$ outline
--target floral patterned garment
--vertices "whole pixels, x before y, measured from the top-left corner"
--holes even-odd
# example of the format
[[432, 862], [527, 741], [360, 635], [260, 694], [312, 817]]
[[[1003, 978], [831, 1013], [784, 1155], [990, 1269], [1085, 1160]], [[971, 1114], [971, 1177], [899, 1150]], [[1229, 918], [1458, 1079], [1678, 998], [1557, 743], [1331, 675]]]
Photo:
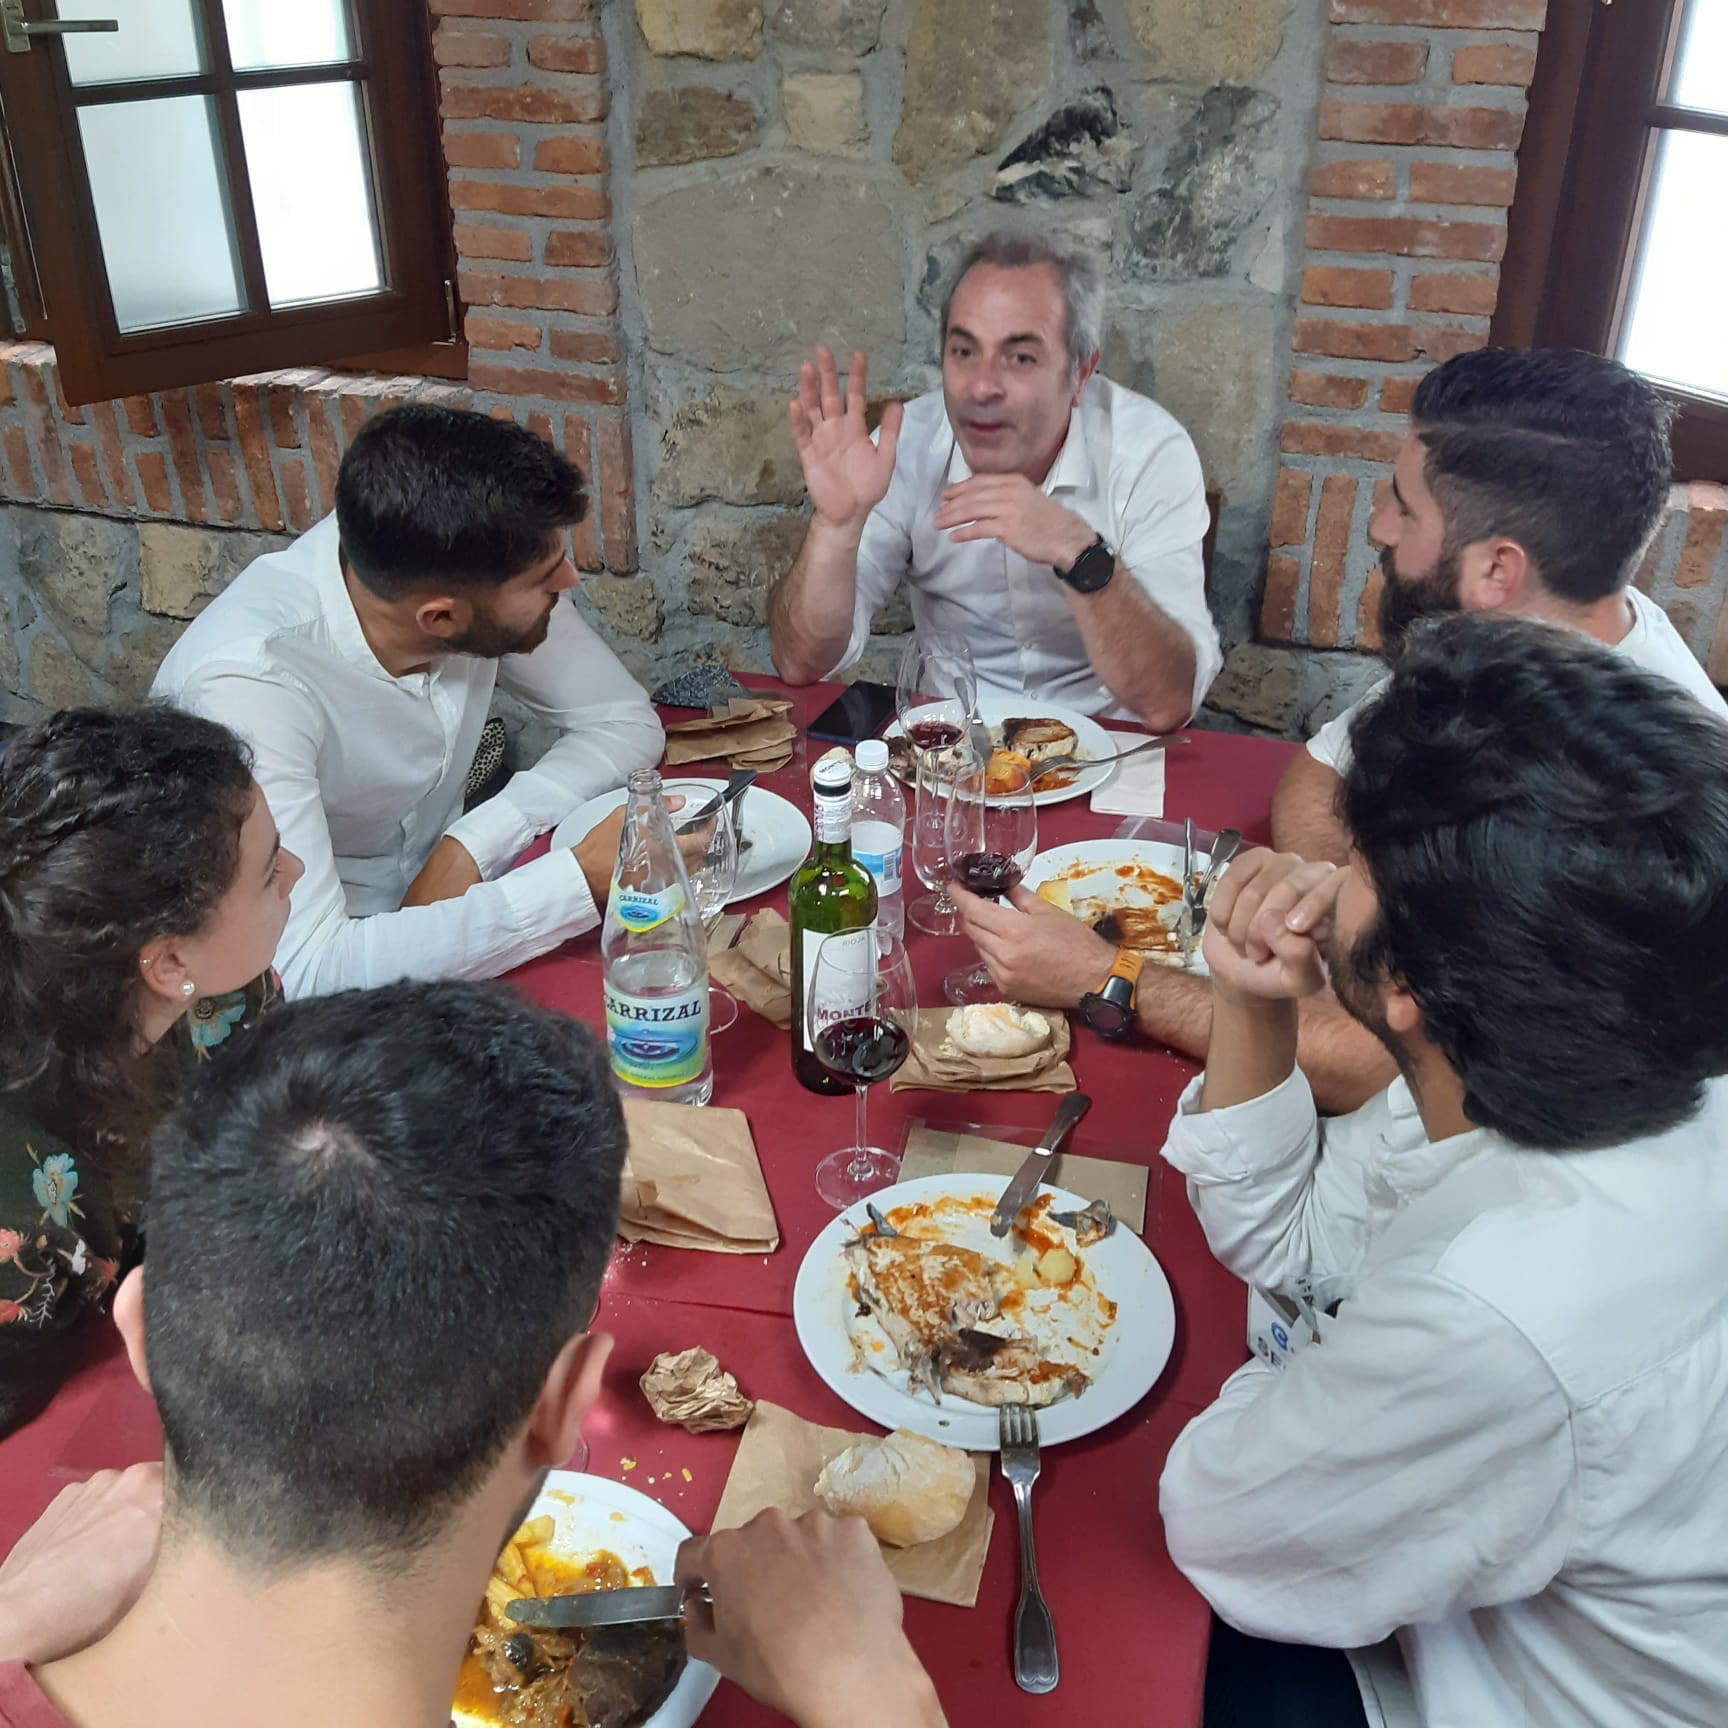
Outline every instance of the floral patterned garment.
[[[40, 1126], [17, 1094], [0, 1093], [0, 1437], [43, 1406], [78, 1358], [79, 1344], [68, 1334], [104, 1305], [138, 1245], [135, 1206], [115, 1195], [95, 1164]], [[200, 999], [170, 1035], [168, 1059], [190, 1068], [212, 1056], [235, 1032], [247, 1029], [280, 998], [281, 984], [273, 971], [228, 996]]]

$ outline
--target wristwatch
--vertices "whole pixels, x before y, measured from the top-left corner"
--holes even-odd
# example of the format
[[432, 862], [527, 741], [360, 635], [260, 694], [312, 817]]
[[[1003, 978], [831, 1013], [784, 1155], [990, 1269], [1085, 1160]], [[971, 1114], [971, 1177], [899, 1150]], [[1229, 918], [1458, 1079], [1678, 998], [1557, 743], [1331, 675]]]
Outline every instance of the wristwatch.
[[1088, 992], [1080, 999], [1079, 1008], [1082, 1019], [1094, 1031], [1105, 1037], [1117, 1038], [1126, 1034], [1134, 1024], [1135, 987], [1143, 964], [1143, 956], [1128, 949], [1121, 949], [1117, 953], [1109, 972], [1097, 991]]
[[1054, 567], [1056, 577], [1078, 592], [1089, 594], [1098, 592], [1108, 585], [1115, 573], [1116, 564], [1115, 555], [1107, 545], [1101, 533], [1093, 541], [1066, 570]]

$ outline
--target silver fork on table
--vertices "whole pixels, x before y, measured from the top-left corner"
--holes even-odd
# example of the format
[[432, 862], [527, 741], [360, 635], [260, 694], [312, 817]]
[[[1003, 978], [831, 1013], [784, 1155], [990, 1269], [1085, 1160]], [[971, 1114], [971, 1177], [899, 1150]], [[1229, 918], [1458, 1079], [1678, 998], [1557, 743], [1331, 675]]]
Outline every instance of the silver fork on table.
[[1040, 1475], [1041, 1462], [1036, 1413], [1027, 1405], [1004, 1405], [999, 1409], [1000, 1469], [1013, 1491], [1017, 1509], [1023, 1584], [1014, 1622], [1014, 1677], [1021, 1690], [1036, 1694], [1049, 1693], [1058, 1685], [1059, 1669], [1053, 1623], [1039, 1586], [1031, 1520], [1031, 1488]]

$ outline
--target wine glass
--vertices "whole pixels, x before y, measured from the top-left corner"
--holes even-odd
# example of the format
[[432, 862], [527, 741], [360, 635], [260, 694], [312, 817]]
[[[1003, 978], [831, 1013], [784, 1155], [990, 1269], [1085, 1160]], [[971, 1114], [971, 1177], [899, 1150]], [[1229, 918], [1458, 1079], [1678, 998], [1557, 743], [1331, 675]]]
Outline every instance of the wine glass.
[[[1022, 880], [1037, 851], [1037, 816], [1033, 782], [1026, 768], [1004, 762], [994, 769], [970, 756], [955, 776], [946, 814], [946, 844], [951, 878], [973, 893], [995, 900]], [[943, 983], [947, 1000], [958, 1005], [999, 999], [999, 993], [986, 967], [981, 962], [952, 971]]]
[[918, 752], [945, 748], [959, 742], [977, 705], [977, 682], [970, 647], [963, 637], [941, 632], [920, 632], [909, 641], [901, 659], [896, 695], [896, 709], [901, 729]]
[[[711, 934], [735, 889], [739, 866], [737, 832], [728, 806], [721, 794], [698, 788], [670, 818], [706, 935]], [[709, 1032], [719, 1032], [735, 1023], [738, 1013], [737, 1000], [723, 987], [709, 983]]]
[[869, 1143], [867, 1129], [867, 1088], [897, 1072], [909, 1053], [917, 1013], [916, 991], [904, 942], [872, 926], [824, 936], [815, 954], [805, 1001], [807, 1032], [816, 1057], [828, 1072], [855, 1085], [855, 1142], [827, 1155], [817, 1166], [815, 1184], [821, 1198], [839, 1211], [894, 1181], [899, 1159]]
[[955, 905], [947, 890], [951, 877], [948, 861], [947, 820], [956, 782], [973, 757], [964, 741], [949, 748], [914, 751], [916, 779], [910, 852], [915, 875], [930, 892], [914, 900], [907, 909], [907, 916], [918, 929], [938, 936], [953, 936], [959, 929]]

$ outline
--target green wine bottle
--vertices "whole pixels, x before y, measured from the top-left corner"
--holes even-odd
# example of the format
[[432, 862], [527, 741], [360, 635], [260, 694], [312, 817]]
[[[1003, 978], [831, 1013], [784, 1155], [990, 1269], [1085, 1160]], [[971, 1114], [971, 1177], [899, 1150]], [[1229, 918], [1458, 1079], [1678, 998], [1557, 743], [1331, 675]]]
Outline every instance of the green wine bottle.
[[791, 937], [792, 1004], [792, 1064], [796, 1079], [808, 1090], [824, 1094], [852, 1093], [852, 1081], [834, 1076], [817, 1060], [806, 1023], [805, 1000], [823, 938], [839, 933], [869, 930], [877, 918], [877, 890], [872, 876], [851, 856], [852, 764], [848, 751], [835, 747], [818, 760], [812, 774], [814, 805], [814, 843], [812, 853], [791, 879], [788, 896]]

